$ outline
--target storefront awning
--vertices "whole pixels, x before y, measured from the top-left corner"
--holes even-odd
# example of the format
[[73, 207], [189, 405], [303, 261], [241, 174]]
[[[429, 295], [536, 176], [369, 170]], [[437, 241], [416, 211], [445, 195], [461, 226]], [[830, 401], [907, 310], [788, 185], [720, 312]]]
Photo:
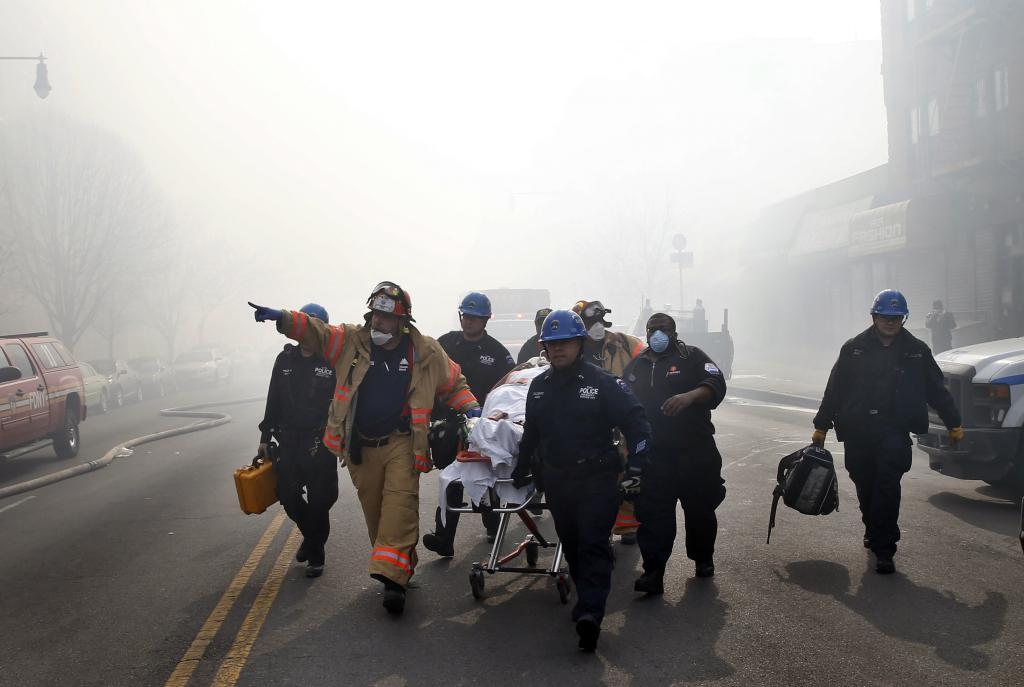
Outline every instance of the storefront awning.
[[855, 216], [870, 209], [873, 199], [870, 195], [845, 204], [805, 213], [801, 219], [790, 250], [790, 255], [799, 257], [848, 249], [850, 238], [850, 221]]
[[849, 256], [856, 257], [902, 250], [909, 245], [923, 246], [942, 238], [942, 231], [949, 225], [949, 214], [948, 199], [944, 196], [933, 196], [913, 199], [887, 205], [857, 213], [849, 221]]

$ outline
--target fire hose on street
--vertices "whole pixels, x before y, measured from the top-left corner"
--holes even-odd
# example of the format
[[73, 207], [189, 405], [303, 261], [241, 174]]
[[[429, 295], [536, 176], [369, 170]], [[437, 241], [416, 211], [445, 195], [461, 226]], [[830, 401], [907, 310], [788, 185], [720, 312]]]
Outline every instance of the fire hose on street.
[[160, 415], [170, 417], [195, 418], [201, 421], [187, 425], [133, 438], [114, 447], [105, 453], [101, 458], [77, 465], [20, 483], [0, 488], [0, 499], [20, 494], [67, 479], [104, 468], [118, 458], [126, 458], [132, 456], [134, 447], [168, 438], [213, 428], [229, 423], [232, 419], [229, 414], [205, 409], [217, 407], [264, 401], [265, 395], [225, 401], [207, 402], [193, 405], [160, 410]]

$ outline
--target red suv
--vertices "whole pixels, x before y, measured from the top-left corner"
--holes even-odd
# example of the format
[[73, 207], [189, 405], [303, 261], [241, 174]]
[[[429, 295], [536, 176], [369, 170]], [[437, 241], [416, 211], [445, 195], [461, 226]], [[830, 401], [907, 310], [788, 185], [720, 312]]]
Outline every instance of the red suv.
[[41, 447], [51, 441], [57, 455], [62, 458], [73, 458], [79, 451], [79, 423], [86, 419], [85, 393], [82, 375], [73, 356], [60, 341], [44, 333], [0, 336], [0, 460]]

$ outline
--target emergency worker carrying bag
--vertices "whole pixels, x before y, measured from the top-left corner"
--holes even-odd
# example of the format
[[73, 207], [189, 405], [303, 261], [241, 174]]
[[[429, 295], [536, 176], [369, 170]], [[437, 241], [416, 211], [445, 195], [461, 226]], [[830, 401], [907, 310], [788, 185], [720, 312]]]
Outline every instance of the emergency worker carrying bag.
[[255, 457], [251, 464], [239, 468], [234, 471], [234, 480], [241, 510], [247, 514], [260, 514], [277, 501], [276, 486], [277, 481], [273, 463], [273, 458], [277, 448], [276, 444], [270, 444], [271, 458]]
[[824, 515], [839, 509], [837, 476], [832, 456], [826, 449], [813, 444], [784, 457], [779, 463], [777, 477], [777, 484], [774, 490], [769, 523], [767, 543], [770, 543], [771, 532], [774, 527], [778, 501], [780, 497], [786, 505], [802, 513], [810, 515]]

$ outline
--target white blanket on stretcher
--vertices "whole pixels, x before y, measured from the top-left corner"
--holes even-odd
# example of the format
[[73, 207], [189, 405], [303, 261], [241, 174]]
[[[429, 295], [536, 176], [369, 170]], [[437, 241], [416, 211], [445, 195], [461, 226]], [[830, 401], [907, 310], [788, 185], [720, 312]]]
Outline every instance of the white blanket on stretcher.
[[[477, 462], [454, 462], [441, 472], [439, 482], [442, 524], [446, 522], [447, 500], [447, 486], [457, 479], [461, 479], [465, 492], [474, 506], [487, 505], [498, 506], [487, 502], [489, 489], [495, 486], [496, 480], [510, 478], [517, 461], [519, 444], [522, 436], [527, 394], [531, 383], [535, 377], [546, 371], [548, 362], [535, 358], [544, 365], [512, 372], [505, 384], [494, 388], [488, 395], [480, 417], [473, 425], [469, 435], [469, 451], [478, 453], [489, 460]], [[502, 502], [523, 503], [529, 494], [530, 486], [518, 489], [511, 484], [499, 484], [496, 489], [498, 497]]]

